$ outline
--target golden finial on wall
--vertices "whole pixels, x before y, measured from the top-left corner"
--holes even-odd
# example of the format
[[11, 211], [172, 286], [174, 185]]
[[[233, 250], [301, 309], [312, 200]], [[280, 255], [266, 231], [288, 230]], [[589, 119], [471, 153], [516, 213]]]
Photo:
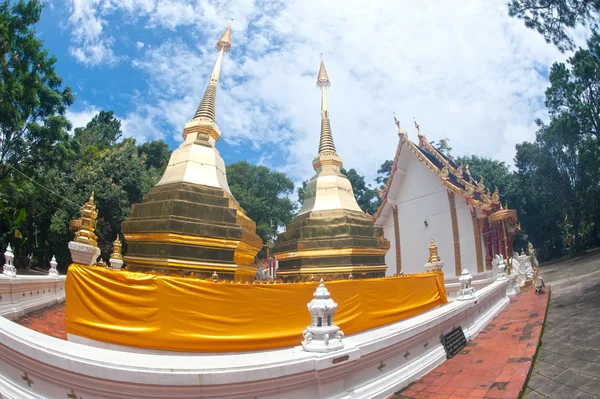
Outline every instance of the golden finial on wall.
[[77, 232], [76, 230], [74, 241], [80, 243], [92, 246], [97, 247], [97, 237], [94, 233], [96, 226], [96, 221], [98, 214], [94, 201], [94, 193], [93, 191], [89, 199], [80, 209], [81, 216]]
[[429, 256], [428, 263], [435, 263], [440, 262], [440, 258], [438, 254], [438, 248], [433, 238], [432, 237], [430, 242], [429, 249]]
[[216, 283], [217, 282], [219, 277], [216, 271], [214, 271], [211, 277], [212, 277], [212, 281]]
[[119, 235], [117, 235], [116, 239], [113, 243], [113, 253], [112, 253], [110, 258], [113, 259], [121, 260], [122, 258], [122, 244], [119, 238]]

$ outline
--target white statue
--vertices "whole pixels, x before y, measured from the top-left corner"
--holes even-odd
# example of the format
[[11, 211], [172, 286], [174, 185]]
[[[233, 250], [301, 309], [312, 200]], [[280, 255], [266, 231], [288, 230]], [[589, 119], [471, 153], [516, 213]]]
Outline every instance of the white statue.
[[50, 262], [50, 266], [51, 266], [48, 274], [49, 276], [53, 276], [58, 277], [59, 275], [58, 271], [57, 270], [57, 262], [54, 255], [53, 256]]
[[314, 298], [307, 305], [308, 309], [311, 314], [311, 325], [306, 328], [303, 333], [304, 341], [301, 343], [304, 350], [310, 352], [329, 352], [341, 349], [345, 346], [342, 340], [344, 334], [334, 322], [334, 316], [338, 305], [330, 298], [330, 294], [324, 284], [323, 278], [321, 281], [314, 294]]
[[497, 280], [500, 281], [508, 280], [505, 270], [506, 270], [506, 262], [501, 254], [496, 254], [492, 262], [492, 266], [497, 270]]
[[5, 258], [5, 263], [3, 267], [3, 274], [10, 277], [15, 277], [17, 276], [17, 272], [16, 268], [13, 264], [14, 255], [11, 247], [9, 243], [6, 250], [4, 254]]
[[470, 300], [475, 298], [474, 294], [475, 290], [471, 285], [472, 281], [472, 277], [466, 267], [464, 267], [461, 276], [459, 277], [459, 281], [461, 285], [461, 289], [458, 291], [458, 295], [457, 300]]

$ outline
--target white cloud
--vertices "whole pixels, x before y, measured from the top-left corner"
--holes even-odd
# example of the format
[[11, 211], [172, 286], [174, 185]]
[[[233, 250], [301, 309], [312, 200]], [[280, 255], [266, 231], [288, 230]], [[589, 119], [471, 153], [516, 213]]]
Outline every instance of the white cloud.
[[106, 21], [103, 16], [110, 12], [137, 18], [149, 29], [158, 26], [170, 29], [182, 26], [195, 26], [186, 32], [198, 48], [192, 47], [174, 33], [157, 46], [147, 47], [131, 63], [148, 77], [150, 89], [136, 97], [136, 108], [124, 123], [134, 137], [180, 137], [183, 124], [191, 117], [203, 93], [216, 56], [212, 49], [228, 18], [234, 16], [233, 51], [224, 61], [217, 101], [217, 117], [224, 139], [233, 144], [250, 145], [264, 152], [263, 162], [284, 163], [280, 168], [297, 181], [312, 175], [311, 161], [317, 150], [320, 125], [320, 95], [314, 86], [319, 65], [319, 53], [323, 52], [332, 87], [328, 94], [334, 140], [347, 168], [354, 168], [371, 179], [382, 162], [393, 157], [397, 141], [392, 115], [394, 110], [411, 137], [417, 139], [411, 118], [415, 116], [430, 141], [448, 137], [455, 155], [476, 154], [512, 162], [515, 143], [535, 138], [534, 119], [545, 115], [543, 95], [548, 82], [538, 71], [565, 57], [533, 30], [526, 29], [522, 21], [509, 18], [505, 0], [490, 2], [466, 0], [459, 4], [429, 0], [417, 2], [362, 1], [356, 0], [284, 2], [243, 0], [238, 2], [165, 0], [128, 0], [117, 3], [106, 0], [70, 0], [74, 3], [87, 2], [89, 9], [73, 6], [71, 20], [93, 22], [87, 28], [73, 28], [73, 41], [89, 45], [86, 51], [97, 56], [94, 61], [118, 56], [92, 51], [95, 45], [112, 51], [110, 34], [105, 32]]
[[142, 42], [138, 41], [136, 42], [136, 46], [139, 50], [140, 49], [144, 48], [145, 44]]
[[67, 110], [66, 117], [72, 124], [73, 129], [80, 127], [85, 127], [90, 120], [101, 110], [96, 107], [88, 104], [84, 104], [79, 110], [76, 110], [72, 107]]

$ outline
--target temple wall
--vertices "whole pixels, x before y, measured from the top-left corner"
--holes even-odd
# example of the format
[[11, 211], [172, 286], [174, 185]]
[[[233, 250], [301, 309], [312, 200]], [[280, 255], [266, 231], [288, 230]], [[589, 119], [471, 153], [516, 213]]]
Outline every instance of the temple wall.
[[51, 276], [19, 275], [13, 278], [0, 275], [0, 317], [13, 318], [21, 316], [29, 312], [64, 301], [65, 295], [65, 284], [66, 276]]
[[[396, 199], [398, 206], [402, 254], [402, 268], [404, 273], [419, 273], [424, 271], [424, 265], [428, 259], [428, 247], [432, 237], [437, 244], [440, 257], [444, 263], [444, 269], [445, 275], [454, 270], [454, 249], [452, 229], [447, 191], [440, 183], [438, 178], [411, 154], [407, 154], [406, 174], [402, 177]], [[393, 230], [392, 235], [386, 237], [390, 242], [394, 239]]]
[[477, 258], [472, 216], [470, 210], [466, 203], [465, 199], [460, 197], [456, 196], [456, 209], [459, 232], [460, 239], [461, 265], [463, 267], [467, 267], [471, 274], [474, 275], [478, 273], [477, 266]]
[[391, 276], [395, 274], [397, 270], [396, 265], [396, 246], [394, 226], [393, 216], [386, 219], [386, 224], [383, 226], [384, 236], [390, 243], [390, 247], [389, 251], [385, 254], [385, 262], [387, 267], [386, 272], [386, 276]]

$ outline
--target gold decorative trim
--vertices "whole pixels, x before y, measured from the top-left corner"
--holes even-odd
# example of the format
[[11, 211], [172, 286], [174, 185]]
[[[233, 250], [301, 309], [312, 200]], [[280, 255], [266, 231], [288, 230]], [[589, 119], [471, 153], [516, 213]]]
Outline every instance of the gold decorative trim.
[[502, 209], [495, 212], [488, 217], [489, 223], [492, 224], [496, 222], [508, 219], [517, 219], [517, 214], [516, 210], [510, 209]]
[[397, 204], [392, 206], [393, 213], [394, 229], [395, 241], [396, 263], [396, 274], [401, 276], [402, 272], [401, 249], [400, 233], [398, 215]]
[[277, 276], [303, 275], [320, 274], [343, 273], [359, 272], [378, 271], [387, 271], [387, 265], [383, 265], [381, 266], [350, 266], [328, 267], [309, 267], [293, 270], [281, 271], [277, 271]]
[[385, 248], [329, 248], [325, 249], [303, 250], [290, 252], [278, 253], [274, 255], [278, 261], [295, 259], [307, 257], [331, 257], [336, 256], [359, 255], [385, 255], [389, 249], [389, 241]]
[[455, 272], [456, 277], [461, 275], [461, 263], [460, 241], [458, 224], [457, 217], [455, 200], [455, 196], [453, 192], [447, 191], [450, 210], [450, 212], [454, 244]]
[[124, 234], [125, 238], [128, 242], [145, 242], [168, 243], [174, 243], [190, 245], [201, 247], [216, 247], [221, 248], [236, 249], [239, 244], [239, 240], [230, 240], [226, 239], [196, 236], [171, 233], [142, 233], [138, 234]]
[[155, 266], [169, 268], [180, 268], [197, 269], [214, 271], [215, 270], [227, 270], [234, 271], [239, 268], [237, 265], [224, 263], [212, 262], [203, 262], [179, 260], [173, 259], [138, 257], [126, 256], [124, 258], [127, 265], [139, 265], [149, 267]]
[[479, 273], [484, 272], [483, 256], [481, 240], [481, 232], [480, 228], [479, 223], [475, 209], [471, 208], [471, 212], [475, 244], [477, 260], [477, 269]]

